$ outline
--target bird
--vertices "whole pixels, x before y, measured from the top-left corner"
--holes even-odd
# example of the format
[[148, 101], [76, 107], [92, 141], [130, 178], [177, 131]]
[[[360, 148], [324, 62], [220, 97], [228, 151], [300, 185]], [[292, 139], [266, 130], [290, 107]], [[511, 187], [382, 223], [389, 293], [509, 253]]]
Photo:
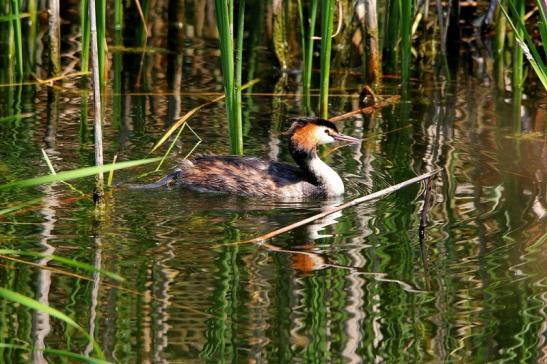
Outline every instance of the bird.
[[327, 120], [315, 117], [300, 117], [294, 119], [288, 131], [288, 149], [296, 165], [247, 156], [225, 155], [197, 155], [190, 160], [186, 159], [180, 162], [174, 171], [155, 183], [140, 185], [128, 185], [133, 189], [147, 189], [165, 186], [179, 186], [195, 191], [225, 193], [246, 196], [262, 197], [287, 200], [315, 198], [331, 198], [344, 195], [344, 184], [338, 173], [319, 158], [317, 148], [320, 145], [341, 141], [353, 144], [359, 143], [360, 139], [339, 133], [335, 124]]

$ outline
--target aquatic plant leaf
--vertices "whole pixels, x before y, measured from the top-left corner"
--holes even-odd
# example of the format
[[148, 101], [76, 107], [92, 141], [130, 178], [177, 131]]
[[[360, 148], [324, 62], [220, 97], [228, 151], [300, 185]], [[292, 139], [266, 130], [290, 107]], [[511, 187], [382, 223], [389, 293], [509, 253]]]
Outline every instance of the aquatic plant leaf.
[[29, 206], [41, 203], [42, 199], [43, 198], [37, 198], [18, 204], [18, 205], [7, 208], [0, 210], [0, 216], [9, 214], [16, 211]]
[[[69, 358], [77, 360], [83, 362], [94, 364], [110, 364], [111, 362], [95, 358], [89, 357], [79, 354], [63, 350], [45, 348], [44, 350], [35, 349], [34, 351], [41, 351], [47, 354], [55, 355]], [[18, 345], [6, 343], [0, 343], [0, 349], [6, 349], [21, 350], [29, 352], [33, 351], [30, 345], [31, 344], [23, 345]]]
[[1, 297], [41, 312], [47, 313], [49, 315], [59, 319], [69, 325], [77, 329], [78, 331], [85, 332], [75, 321], [68, 316], [61, 312], [49, 306], [37, 301], [32, 298], [23, 295], [14, 291], [1, 287], [0, 288], [0, 297]]
[[107, 172], [111, 170], [116, 170], [128, 168], [151, 163], [158, 161], [161, 158], [149, 158], [140, 160], [121, 162], [122, 163], [111, 164], [95, 167], [87, 167], [69, 171], [60, 172], [54, 175], [50, 175], [37, 177], [8, 183], [0, 186], [0, 190], [31, 187], [43, 184], [47, 184], [60, 181], [63, 181], [80, 178], [94, 175], [100, 172]]
[[547, 91], [547, 75], [546, 68], [535, 46], [533, 41], [528, 33], [526, 28], [522, 20], [518, 15], [518, 13], [512, 1], [508, 1], [508, 5], [514, 17], [511, 17], [501, 0], [497, 0], [501, 10], [507, 19], [515, 35], [515, 39], [537, 75]]
[[91, 341], [95, 351], [98, 353], [100, 358], [104, 360], [104, 354], [94, 339], [90, 337], [88, 333], [71, 318], [58, 310], [29, 297], [3, 287], [0, 287], [0, 297], [38, 311], [43, 312], [62, 321], [81, 332], [87, 339]]
[[124, 281], [125, 279], [119, 275], [108, 271], [96, 268], [95, 266], [72, 259], [59, 256], [55, 255], [46, 254], [38, 252], [17, 250], [9, 249], [0, 249], [0, 255], [15, 255], [28, 256], [42, 258], [48, 258], [52, 260], [68, 266], [85, 270], [91, 272], [98, 272], [112, 279], [119, 281]]

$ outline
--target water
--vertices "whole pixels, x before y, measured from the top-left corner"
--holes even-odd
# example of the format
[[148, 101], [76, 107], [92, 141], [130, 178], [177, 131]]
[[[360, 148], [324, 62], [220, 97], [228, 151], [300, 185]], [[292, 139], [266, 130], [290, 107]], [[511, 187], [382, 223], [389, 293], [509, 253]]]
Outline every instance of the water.
[[[244, 241], [318, 213], [342, 201], [279, 202], [262, 199], [203, 194], [181, 190], [113, 191], [104, 213], [98, 217], [89, 196], [94, 179], [71, 181], [73, 187], [86, 193], [84, 198], [61, 183], [24, 190], [0, 192], [0, 210], [43, 195], [43, 203], [0, 218], [0, 248], [39, 251], [76, 259], [126, 277], [122, 285], [97, 274], [75, 270], [45, 258], [20, 257], [25, 261], [52, 267], [47, 269], [3, 257], [0, 261], [0, 284], [52, 306], [73, 318], [98, 340], [108, 360], [125, 363], [248, 362], [468, 362], [547, 362], [546, 329], [546, 166], [545, 129], [547, 100], [545, 92], [529, 93], [515, 114], [509, 94], [499, 93], [482, 78], [469, 74], [465, 56], [448, 83], [430, 73], [411, 85], [409, 98], [370, 117], [361, 115], [338, 124], [343, 133], [364, 139], [362, 145], [324, 150], [324, 158], [342, 174], [347, 190], [345, 201], [438, 168], [442, 170], [434, 185], [425, 238], [421, 243], [418, 233], [425, 186], [413, 185], [369, 204], [360, 205], [278, 236], [260, 245]], [[125, 54], [115, 76], [122, 79], [119, 90], [109, 87], [105, 133], [105, 159], [131, 160], [144, 157], [174, 119], [223, 91], [216, 44], [198, 38], [173, 53], [152, 53], [145, 58], [140, 86], [135, 86], [141, 55]], [[92, 130], [80, 123], [85, 98], [76, 81], [47, 86], [0, 87], [0, 118], [20, 114], [24, 117], [0, 122], [1, 183], [50, 173], [39, 149], [45, 149], [57, 170], [67, 170], [93, 164]], [[271, 71], [271, 52], [259, 53], [255, 76], [262, 79], [244, 99], [245, 153], [289, 162], [286, 142], [287, 117], [305, 113], [297, 74], [288, 76], [286, 83]], [[88, 340], [55, 318], [1, 300], [0, 342], [91, 353]], [[201, 109], [189, 123], [203, 140], [196, 153], [228, 153], [227, 126], [222, 102]], [[340, 68], [334, 70], [331, 116], [357, 109], [361, 78]], [[12, 349], [0, 349], [3, 363], [41, 362], [43, 356]], [[185, 130], [163, 172], [191, 150], [197, 138]], [[117, 181], [133, 180], [154, 167], [147, 166], [115, 173]], [[386, 80], [382, 93], [400, 94], [397, 84]], [[520, 115], [525, 134], [514, 131], [515, 115]], [[59, 357], [44, 353], [44, 361], [59, 362]]]

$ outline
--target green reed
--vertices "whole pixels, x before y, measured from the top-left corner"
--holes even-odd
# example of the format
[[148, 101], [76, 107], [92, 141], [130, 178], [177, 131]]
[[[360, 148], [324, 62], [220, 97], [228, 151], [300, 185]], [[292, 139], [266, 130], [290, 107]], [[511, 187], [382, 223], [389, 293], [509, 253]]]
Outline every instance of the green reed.
[[107, 44], [106, 35], [106, 0], [95, 0], [96, 2], [97, 40], [98, 51], [99, 75], [101, 90], [102, 92], [107, 82], [106, 74], [106, 48]]
[[80, 0], [80, 20], [81, 42], [80, 67], [81, 72], [88, 72], [89, 68], [90, 37], [90, 31], [89, 8], [89, 0]]
[[15, 42], [16, 58], [17, 72], [20, 78], [23, 76], [23, 47], [22, 43], [23, 43], [22, 37], [21, 26], [21, 19], [20, 14], [21, 4], [19, 0], [11, 0], [11, 11], [14, 18], [12, 20], [15, 32]]
[[498, 90], [502, 91], [505, 90], [505, 79], [504, 75], [505, 71], [504, 62], [505, 64], [504, 55], [506, 44], [506, 37], [507, 33], [506, 29], [507, 25], [507, 20], [504, 14], [501, 11], [496, 14], [495, 31], [494, 45], [495, 55], [495, 68], [494, 68], [496, 83]]
[[[315, 27], [317, 15], [317, 0], [310, 0], [309, 5], [309, 13], [308, 22], [304, 19], [302, 1], [298, 0], [298, 5], [302, 48], [303, 66], [303, 85], [306, 111], [309, 115], [311, 111], [311, 105], [310, 94], [312, 73], [314, 41]], [[309, 23], [308, 27], [305, 27], [306, 23]]]
[[136, 166], [152, 163], [160, 160], [160, 158], [148, 158], [150, 159], [145, 159], [130, 161], [118, 162], [120, 163], [91, 167], [86, 167], [68, 171], [59, 172], [54, 175], [52, 174], [23, 180], [15, 181], [0, 185], [0, 190], [8, 190], [21, 188], [25, 188], [62, 181], [66, 181], [95, 175], [98, 173], [108, 172], [111, 170], [117, 170], [135, 167]]
[[[113, 126], [117, 127], [121, 124], [122, 112], [122, 96], [123, 58], [122, 52], [117, 51], [112, 53], [113, 71], [113, 86], [114, 90], [112, 106], [112, 115], [111, 122]], [[114, 10], [114, 46], [123, 47], [123, 36], [124, 20], [123, 5], [121, 0], [116, 0]]]
[[[101, 99], [101, 89], [103, 84], [102, 79], [104, 69], [101, 64], [101, 51], [100, 45], [106, 40], [99, 37], [100, 21], [96, 14], [101, 14], [101, 10], [96, 8], [96, 0], [89, 0], [90, 27], [92, 67], [93, 90], [94, 108], [94, 138], [95, 160], [95, 165], [99, 167], [103, 166], [103, 135], [102, 131], [103, 119], [103, 111]], [[104, 185], [104, 178], [103, 171], [99, 170], [97, 174], [96, 187], [97, 196], [102, 196]], [[105, 0], [98, 0], [99, 3]]]
[[321, 36], [320, 59], [320, 116], [325, 119], [328, 118], [328, 97], [330, 69], [331, 53], [333, 28], [334, 10], [335, 0], [323, 0], [321, 3]]
[[104, 361], [105, 357], [100, 347], [94, 339], [78, 324], [70, 317], [58, 310], [48, 305], [42, 303], [30, 297], [26, 296], [7, 288], [0, 287], [0, 297], [17, 304], [23, 306], [45, 313], [52, 317], [59, 319], [67, 325], [74, 328], [78, 331], [91, 342], [95, 351], [98, 355], [100, 359]]
[[[242, 131], [242, 97], [241, 93], [242, 81], [242, 67], [243, 49], [244, 27], [244, 22], [245, 0], [239, 0], [238, 15], [237, 40], [235, 59], [235, 69], [234, 92], [234, 112], [236, 115], [235, 120], [240, 123], [234, 127], [237, 129]], [[243, 146], [242, 135], [238, 141], [241, 146], [241, 150], [236, 153], [243, 153]]]
[[37, 39], [38, 20], [37, 17], [38, 12], [37, 9], [38, 7], [37, 0], [28, 0], [27, 7], [29, 15], [29, 23], [30, 23], [27, 35], [27, 43], [28, 59], [30, 67], [33, 68], [37, 61], [35, 58], [35, 51]]
[[386, 13], [384, 31], [385, 36], [384, 45], [384, 56], [383, 56], [385, 71], [390, 72], [394, 72], [396, 67], [398, 52], [397, 53], [400, 32], [401, 0], [388, 0], [386, 6]]
[[137, 29], [137, 33], [136, 42], [137, 46], [145, 48], [147, 44], [148, 36], [148, 31], [146, 23], [148, 19], [150, 8], [150, 1], [146, 0], [140, 0], [136, 2], [138, 11], [140, 12], [141, 22], [139, 22]]
[[[230, 149], [233, 154], [243, 154], [242, 120], [241, 105], [241, 70], [244, 20], [244, 15], [243, 11], [245, 4], [244, 0], [240, 0], [239, 4], [237, 44], [237, 49], [234, 55], [233, 23], [233, 1], [215, 0], [216, 19], [219, 35], [219, 39], [221, 55], [221, 64], [224, 81], [224, 86], [226, 98], [226, 109], [228, 118], [230, 139]], [[234, 56], [236, 64], [234, 67]]]
[[[517, 44], [523, 37], [523, 35], [526, 30], [519, 27], [516, 27], [513, 32], [514, 41], [513, 44], [513, 61], [512, 80], [512, 84], [513, 90], [517, 89], [521, 89], [523, 85], [523, 51], [521, 47]], [[525, 5], [523, 0], [514, 0], [514, 8], [513, 19], [518, 23], [519, 20], [522, 21], [524, 17], [525, 9]]]
[[[513, 31], [513, 35], [515, 43], [513, 53], [513, 66], [512, 83], [514, 88], [522, 88], [523, 81], [523, 55], [525, 55], [530, 64], [545, 88], [547, 90], [547, 69], [531, 37], [526, 28], [524, 21], [525, 4], [524, 0], [508, 0], [504, 3], [498, 0], [500, 7]], [[539, 33], [542, 38], [545, 53], [547, 58], [547, 53], [545, 43], [547, 36], [547, 28], [544, 9], [543, 10], [541, 0], [537, 0], [540, 11], [540, 18], [538, 22]]]
[[403, 0], [401, 6], [402, 6], [401, 21], [401, 75], [403, 84], [408, 84], [410, 77], [411, 51], [412, 44], [411, 43], [412, 33], [411, 35], [411, 30], [413, 14], [413, 4], [414, 0]]

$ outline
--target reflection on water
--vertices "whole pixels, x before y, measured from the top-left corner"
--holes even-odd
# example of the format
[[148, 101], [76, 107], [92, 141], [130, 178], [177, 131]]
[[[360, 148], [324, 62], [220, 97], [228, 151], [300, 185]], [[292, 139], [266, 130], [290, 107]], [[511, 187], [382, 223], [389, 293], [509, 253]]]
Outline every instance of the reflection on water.
[[[108, 359], [115, 362], [409, 362], [546, 362], [546, 317], [546, 161], [545, 126], [547, 105], [545, 93], [529, 94], [515, 113], [508, 97], [467, 72], [464, 63], [453, 71], [451, 83], [427, 74], [423, 83], [414, 83], [409, 98], [372, 116], [359, 116], [339, 124], [344, 133], [363, 138], [363, 145], [324, 152], [324, 159], [341, 173], [347, 185], [347, 200], [437, 168], [443, 171], [434, 181], [424, 244], [420, 245], [419, 232], [424, 186], [412, 186], [372, 203], [353, 207], [260, 244], [239, 243], [315, 214], [341, 201], [282, 202], [220, 195], [205, 195], [182, 190], [114, 191], [105, 215], [97, 218], [90, 200], [80, 198], [62, 184], [14, 193], [1, 192], [2, 207], [45, 195], [44, 204], [0, 219], [1, 248], [27, 249], [71, 257], [120, 274], [128, 279], [121, 287], [98, 274], [83, 277], [5, 260], [0, 260], [0, 284], [63, 310], [99, 341]], [[196, 38], [173, 54], [147, 55], [139, 86], [135, 80], [140, 58], [123, 55], [120, 90], [108, 95], [105, 158], [110, 160], [116, 152], [121, 160], [144, 157], [171, 121], [223, 89], [216, 61], [218, 50], [209, 42]], [[87, 125], [80, 122], [81, 109], [87, 107], [76, 82], [53, 86], [0, 87], [0, 118], [22, 112], [24, 117], [0, 123], [0, 182], [49, 173], [39, 150], [46, 147], [56, 169], [65, 170], [93, 163], [93, 151]], [[290, 161], [284, 133], [287, 117], [304, 113], [304, 105], [293, 75], [284, 75], [280, 82], [270, 71], [244, 100], [246, 153]], [[92, 351], [86, 339], [48, 316], [3, 302], [0, 342], [31, 344], [86, 353]], [[202, 109], [190, 122], [204, 141], [198, 152], [226, 153], [227, 130], [222, 103]], [[332, 95], [332, 115], [358, 107], [359, 78], [345, 76], [344, 87]], [[0, 349], [3, 362], [57, 362], [58, 358], [39, 353], [31, 357], [23, 351]], [[184, 132], [173, 153], [183, 157], [196, 143], [192, 134]], [[134, 180], [144, 169], [116, 173], [117, 180]], [[268, 67], [269, 53], [253, 66], [257, 75]], [[74, 182], [80, 190], [91, 191], [93, 180]], [[384, 94], [398, 93], [396, 86], [385, 81]], [[514, 131], [515, 115], [521, 116], [522, 130]], [[33, 263], [54, 265], [46, 258]], [[275, 90], [278, 96], [264, 96]]]

